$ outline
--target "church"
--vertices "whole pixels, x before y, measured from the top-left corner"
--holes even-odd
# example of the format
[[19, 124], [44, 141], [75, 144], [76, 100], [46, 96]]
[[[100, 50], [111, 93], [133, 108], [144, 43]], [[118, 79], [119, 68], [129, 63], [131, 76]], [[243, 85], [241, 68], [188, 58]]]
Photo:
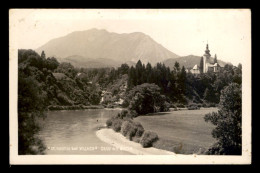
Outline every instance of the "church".
[[[204, 55], [202, 56], [203, 60], [203, 67], [202, 71], [203, 73], [212, 72], [220, 72], [221, 68], [222, 68], [217, 61], [217, 58], [216, 53], [214, 58], [212, 57], [211, 56], [210, 51], [208, 47], [208, 43], [206, 46], [206, 49]], [[198, 74], [201, 73], [197, 64], [189, 71], [194, 74]]]
[[208, 48], [208, 43], [206, 46], [205, 54], [203, 56], [203, 73], [212, 72], [219, 72], [221, 68], [222, 67], [218, 64], [217, 59], [217, 58], [216, 54], [214, 59], [212, 58], [211, 57], [210, 50]]

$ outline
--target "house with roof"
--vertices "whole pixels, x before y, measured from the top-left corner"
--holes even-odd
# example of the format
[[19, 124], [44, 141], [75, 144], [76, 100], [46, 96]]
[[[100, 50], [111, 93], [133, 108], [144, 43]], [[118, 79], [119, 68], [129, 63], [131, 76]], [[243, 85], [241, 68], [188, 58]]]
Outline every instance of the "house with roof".
[[200, 70], [198, 65], [197, 64], [189, 71], [193, 74], [200, 74]]
[[102, 95], [101, 102], [101, 103], [104, 102], [108, 102], [112, 100], [112, 93], [107, 91], [102, 91], [101, 97]]

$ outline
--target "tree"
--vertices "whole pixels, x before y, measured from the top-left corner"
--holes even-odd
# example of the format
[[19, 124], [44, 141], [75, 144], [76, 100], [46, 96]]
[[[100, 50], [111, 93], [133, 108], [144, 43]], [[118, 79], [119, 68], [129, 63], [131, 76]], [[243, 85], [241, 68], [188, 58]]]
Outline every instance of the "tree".
[[180, 71], [180, 64], [176, 61], [174, 66], [174, 70], [176, 73]]
[[20, 71], [18, 78], [18, 89], [19, 87], [18, 94], [18, 155], [31, 154], [44, 154], [45, 146], [43, 142], [35, 135], [39, 132], [40, 128], [37, 122], [37, 118], [44, 117], [45, 101], [45, 96], [39, 88], [38, 82], [32, 77], [25, 77]]
[[45, 59], [46, 57], [45, 53], [46, 52], [42, 51], [41, 55], [42, 56], [40, 57]]
[[215, 54], [214, 60], [214, 64], [217, 63], [217, 55]]
[[168, 109], [166, 104], [166, 100], [165, 96], [160, 94], [160, 89], [157, 85], [153, 84], [143, 83], [145, 84], [139, 85], [137, 86], [132, 89], [127, 96], [127, 100], [129, 107], [130, 110], [134, 110], [135, 111], [139, 114], [145, 114], [157, 112], [162, 111], [167, 111]]
[[121, 67], [118, 68], [119, 73], [122, 74], [128, 74], [129, 67], [128, 64], [124, 63], [126, 64], [122, 64]]
[[152, 83], [153, 79], [153, 72], [152, 67], [150, 63], [147, 63], [146, 68], [146, 73], [147, 77], [146, 75], [147, 83]]
[[212, 136], [217, 139], [217, 142], [209, 149], [207, 153], [210, 154], [233, 155], [241, 155], [242, 151], [242, 131], [241, 127], [242, 115], [242, 107], [241, 103], [242, 103], [241, 97], [242, 93], [241, 89], [241, 85], [235, 83], [231, 83], [221, 91], [220, 101], [219, 106], [219, 111], [207, 114], [206, 114], [204, 118], [206, 122], [210, 122], [217, 127], [212, 131]]
[[74, 65], [73, 67], [70, 63], [64, 62], [60, 64], [59, 63], [58, 69], [57, 67], [56, 72], [63, 73], [69, 77], [73, 79], [74, 79], [75, 75], [76, 77], [77, 72], [74, 67]]
[[182, 94], [185, 94], [186, 84], [187, 79], [186, 75], [186, 71], [184, 66], [183, 66], [178, 76], [179, 87], [180, 89]]
[[136, 65], [136, 70], [135, 68], [136, 72], [135, 70], [136, 74], [136, 76], [137, 78], [136, 77], [137, 85], [143, 84], [142, 83], [143, 76], [142, 78], [143, 74], [143, 66], [141, 61], [139, 60]]
[[59, 62], [55, 59], [57, 58], [51, 57], [53, 58], [47, 58], [47, 61], [45, 62], [47, 69], [51, 70], [52, 71], [58, 67], [59, 66]]
[[203, 67], [204, 69], [203, 65], [204, 65], [203, 61], [203, 57], [201, 57], [199, 69], [200, 69], [200, 73], [203, 73]]

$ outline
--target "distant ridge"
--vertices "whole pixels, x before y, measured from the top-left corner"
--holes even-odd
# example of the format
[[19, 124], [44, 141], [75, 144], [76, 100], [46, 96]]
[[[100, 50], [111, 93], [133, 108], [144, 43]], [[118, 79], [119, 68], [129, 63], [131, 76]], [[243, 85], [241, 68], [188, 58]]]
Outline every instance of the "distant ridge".
[[[173, 59], [171, 58], [164, 61], [163, 62], [164, 64], [172, 69], [173, 69], [175, 62], [179, 62], [179, 63], [181, 67], [183, 66], [188, 69], [189, 69], [193, 68], [197, 63], [198, 67], [200, 64], [201, 56], [189, 55], [188, 56], [184, 56], [177, 58]], [[218, 60], [218, 63], [222, 66], [223, 66], [224, 68], [225, 64], [231, 64], [220, 60]], [[212, 59], [213, 61], [213, 58]]]

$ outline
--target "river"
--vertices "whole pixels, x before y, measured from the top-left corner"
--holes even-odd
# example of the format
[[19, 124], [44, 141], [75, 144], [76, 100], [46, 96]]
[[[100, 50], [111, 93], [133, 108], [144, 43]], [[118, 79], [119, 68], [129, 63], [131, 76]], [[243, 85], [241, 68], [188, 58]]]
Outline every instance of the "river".
[[88, 109], [84, 110], [71, 110], [55, 111], [51, 111], [47, 112], [47, 116], [44, 121], [41, 122], [42, 129], [39, 133], [39, 137], [43, 140], [47, 148], [45, 152], [46, 155], [77, 155], [81, 154], [86, 155], [114, 155], [131, 154], [127, 152], [116, 148], [115, 148], [110, 145], [103, 142], [97, 137], [95, 132], [99, 129], [98, 128], [105, 125], [107, 119], [112, 116], [115, 115], [121, 111], [120, 109]]

